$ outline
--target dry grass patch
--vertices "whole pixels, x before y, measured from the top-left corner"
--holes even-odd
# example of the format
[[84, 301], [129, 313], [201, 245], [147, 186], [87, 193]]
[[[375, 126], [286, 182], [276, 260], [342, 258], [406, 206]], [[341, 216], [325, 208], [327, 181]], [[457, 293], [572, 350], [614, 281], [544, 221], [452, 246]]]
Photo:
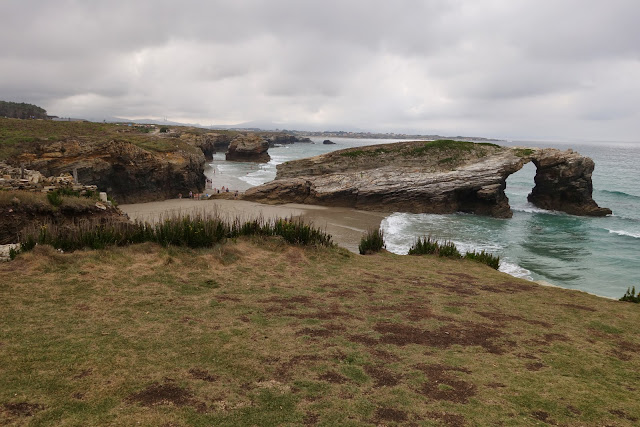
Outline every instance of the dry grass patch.
[[633, 425], [640, 407], [634, 396], [640, 377], [637, 369], [640, 340], [635, 332], [640, 316], [637, 306], [561, 289], [543, 287], [517, 280], [477, 263], [431, 257], [404, 257], [386, 253], [364, 258], [339, 249], [289, 247], [274, 239], [244, 239], [211, 249], [164, 248], [151, 244], [66, 255], [42, 246], [0, 267], [0, 423], [54, 425], [60, 424], [231, 425], [395, 425], [535, 425], [541, 422], [574, 425]]

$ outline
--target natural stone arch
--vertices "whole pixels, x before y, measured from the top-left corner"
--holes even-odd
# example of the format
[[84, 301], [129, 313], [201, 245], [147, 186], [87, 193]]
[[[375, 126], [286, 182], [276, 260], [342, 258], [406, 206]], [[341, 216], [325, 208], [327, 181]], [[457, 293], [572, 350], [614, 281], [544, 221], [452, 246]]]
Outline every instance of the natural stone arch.
[[285, 203], [290, 202], [347, 207], [369, 210], [423, 213], [451, 213], [459, 211], [502, 218], [512, 217], [512, 213], [505, 191], [507, 177], [521, 169], [529, 161], [536, 165], [535, 185], [528, 199], [538, 207], [580, 215], [603, 216], [612, 213], [609, 209], [601, 208], [593, 201], [591, 176], [594, 166], [593, 161], [570, 150], [501, 147], [493, 144], [477, 144], [453, 141], [412, 141], [341, 150], [310, 158], [292, 161], [279, 165], [276, 180], [248, 190], [242, 198], [267, 203]]

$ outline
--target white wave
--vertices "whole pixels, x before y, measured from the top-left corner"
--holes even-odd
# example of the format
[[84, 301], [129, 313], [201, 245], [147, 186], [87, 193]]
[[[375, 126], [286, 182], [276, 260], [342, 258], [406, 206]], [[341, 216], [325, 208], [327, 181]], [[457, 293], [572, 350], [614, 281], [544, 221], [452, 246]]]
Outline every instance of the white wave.
[[636, 233], [630, 232], [623, 230], [615, 230], [605, 229], [610, 232], [608, 233], [614, 234], [636, 238], [640, 238], [640, 233]]
[[239, 179], [253, 186], [257, 186], [265, 183], [274, 179], [275, 177], [275, 172], [267, 169], [263, 169], [256, 171], [243, 176], [240, 176]]
[[511, 263], [501, 260], [499, 267], [499, 271], [503, 272], [510, 275], [518, 278], [522, 278], [528, 280], [533, 280], [532, 276], [530, 271], [516, 264]]
[[543, 209], [537, 207], [530, 203], [525, 203], [527, 204], [512, 206], [512, 210], [515, 211], [530, 213], [540, 213], [553, 214], [557, 214], [557, 212]]

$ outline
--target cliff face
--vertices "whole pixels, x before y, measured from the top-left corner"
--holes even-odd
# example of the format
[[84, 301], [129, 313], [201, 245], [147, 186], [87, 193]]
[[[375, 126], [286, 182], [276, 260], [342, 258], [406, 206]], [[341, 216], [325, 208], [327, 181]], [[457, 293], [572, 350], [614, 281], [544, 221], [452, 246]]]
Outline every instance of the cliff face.
[[76, 168], [78, 175], [78, 181], [83, 184], [95, 185], [102, 191], [106, 191], [120, 203], [129, 203], [156, 200], [176, 197], [178, 193], [186, 193], [194, 189], [201, 191], [204, 187], [203, 175], [205, 159], [203, 153], [196, 149], [158, 152], [144, 149], [132, 143], [118, 140], [101, 141], [79, 138], [70, 138], [65, 140], [49, 143], [41, 142], [10, 160], [15, 165], [25, 164], [29, 169], [35, 169], [46, 175], [58, 175], [71, 172]]
[[[548, 194], [546, 209], [563, 210], [570, 213], [584, 215], [606, 215], [610, 210], [597, 207], [591, 196], [591, 175], [588, 166], [593, 161], [573, 153], [556, 150], [520, 149], [501, 147], [491, 144], [475, 144], [468, 142], [444, 141], [425, 142], [415, 141], [348, 149], [278, 165], [276, 181], [246, 190], [244, 199], [273, 203], [294, 202], [349, 207], [368, 210], [413, 212], [418, 213], [450, 213], [459, 211], [504, 218], [512, 215], [505, 192], [507, 176], [521, 169], [524, 164], [532, 160], [548, 167], [542, 167], [541, 181], [549, 186], [539, 188], [538, 193]], [[562, 182], [565, 190], [559, 191], [553, 183]], [[568, 205], [561, 200], [571, 200], [571, 210], [564, 210]], [[534, 205], [540, 199], [533, 198]], [[586, 159], [581, 163], [575, 159]]]
[[239, 135], [234, 138], [229, 146], [226, 156], [226, 160], [231, 161], [240, 161], [265, 163], [269, 161], [270, 157], [267, 151], [269, 147], [269, 142], [257, 135], [253, 134], [246, 135]]
[[180, 139], [195, 147], [199, 148], [203, 153], [206, 160], [211, 161], [213, 160], [213, 154], [220, 151], [226, 151], [230, 144], [232, 138], [229, 134], [211, 133], [207, 133], [199, 135], [188, 133], [183, 133], [180, 137]]

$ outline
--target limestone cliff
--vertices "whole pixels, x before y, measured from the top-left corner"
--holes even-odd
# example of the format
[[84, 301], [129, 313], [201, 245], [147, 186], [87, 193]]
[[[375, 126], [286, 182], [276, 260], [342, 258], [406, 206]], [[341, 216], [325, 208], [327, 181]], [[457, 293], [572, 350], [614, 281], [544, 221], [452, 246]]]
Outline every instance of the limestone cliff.
[[243, 135], [241, 134], [236, 136], [231, 142], [231, 143], [226, 154], [226, 160], [231, 161], [240, 161], [265, 163], [269, 161], [270, 157], [268, 153], [269, 143], [259, 136], [254, 134]]
[[548, 197], [534, 196], [531, 203], [537, 204], [544, 199], [546, 209], [562, 210], [572, 214], [589, 215], [605, 215], [611, 211], [597, 206], [591, 197], [591, 174], [594, 162], [575, 153], [551, 149], [544, 150], [500, 147], [495, 144], [446, 141], [414, 141], [347, 149], [279, 165], [275, 181], [247, 190], [243, 197], [249, 200], [271, 203], [292, 202], [351, 207], [360, 209], [422, 213], [450, 213], [459, 211], [504, 218], [512, 215], [505, 191], [507, 177], [522, 168], [525, 163], [532, 161], [541, 167], [542, 173], [532, 194], [540, 193]]
[[[130, 142], [116, 139], [106, 140], [81, 137], [71, 137], [53, 142], [38, 142], [10, 160], [13, 165], [24, 165], [30, 169], [34, 169], [46, 175], [58, 176], [62, 173], [71, 173], [75, 168], [80, 184], [95, 185], [102, 191], [106, 191], [120, 203], [129, 203], [156, 200], [176, 197], [178, 193], [187, 193], [191, 190], [201, 191], [205, 185], [203, 175], [205, 159], [202, 151], [174, 139], [175, 143], [168, 144], [164, 140], [162, 150], [143, 148]], [[149, 139], [140, 145], [153, 144], [154, 140]]]

